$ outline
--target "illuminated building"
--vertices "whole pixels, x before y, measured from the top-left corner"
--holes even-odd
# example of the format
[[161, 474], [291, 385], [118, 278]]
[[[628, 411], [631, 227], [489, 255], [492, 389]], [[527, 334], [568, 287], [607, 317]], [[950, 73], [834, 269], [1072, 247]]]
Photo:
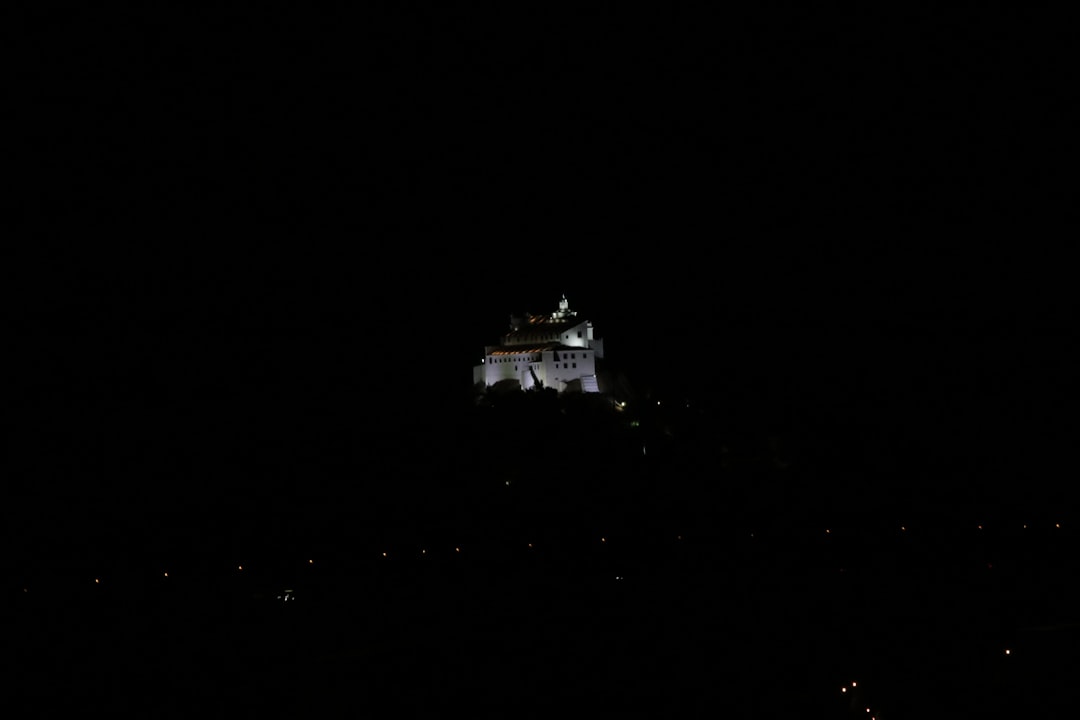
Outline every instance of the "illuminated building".
[[603, 341], [595, 336], [593, 324], [587, 320], [579, 318], [575, 311], [570, 310], [565, 294], [560, 301], [558, 310], [548, 315], [511, 316], [510, 329], [502, 336], [500, 345], [486, 347], [483, 362], [474, 367], [473, 380], [476, 387], [529, 390], [552, 388], [559, 392], [600, 392], [597, 376], [597, 362], [603, 360]]

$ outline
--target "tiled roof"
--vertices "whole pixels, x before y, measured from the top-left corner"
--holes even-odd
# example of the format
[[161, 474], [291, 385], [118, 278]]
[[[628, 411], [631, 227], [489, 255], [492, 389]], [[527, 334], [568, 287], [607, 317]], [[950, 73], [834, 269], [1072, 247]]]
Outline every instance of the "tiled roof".
[[493, 355], [512, 355], [537, 353], [549, 350], [559, 350], [565, 346], [555, 343], [536, 346], [501, 346], [490, 353]]

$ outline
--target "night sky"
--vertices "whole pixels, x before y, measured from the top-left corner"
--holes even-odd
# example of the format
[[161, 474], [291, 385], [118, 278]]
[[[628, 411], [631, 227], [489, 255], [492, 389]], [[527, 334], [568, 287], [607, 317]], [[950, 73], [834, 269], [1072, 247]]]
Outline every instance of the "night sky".
[[[171, 8], [113, 13], [94, 8], [29, 13], [7, 28], [10, 207], [5, 269], [8, 565], [24, 575], [32, 557], [55, 558], [99, 518], [152, 534], [154, 524], [206, 531], [170, 552], [195, 556], [230, 534], [228, 516], [256, 533], [280, 517], [339, 518], [349, 500], [388, 504], [380, 538], [420, 535], [431, 505], [370, 478], [405, 464], [431, 471], [446, 451], [455, 469], [485, 467], [485, 445], [473, 435], [471, 368], [506, 329], [511, 313], [551, 313], [562, 296], [597, 328], [612, 366], [629, 378], [638, 397], [704, 411], [727, 445], [782, 443], [824, 489], [813, 506], [848, 519], [892, 507], [922, 518], [1075, 517], [1074, 271], [1065, 258], [1076, 215], [1070, 195], [1076, 139], [1066, 105], [1076, 84], [1065, 61], [1067, 23], [1041, 9], [754, 10], [592, 9], [382, 6], [332, 9]], [[701, 500], [688, 490], [669, 506], [671, 520]], [[295, 476], [321, 476], [309, 497]], [[85, 549], [88, 567], [106, 552]], [[878, 477], [879, 493], [856, 479]], [[843, 504], [844, 488], [865, 487]]]

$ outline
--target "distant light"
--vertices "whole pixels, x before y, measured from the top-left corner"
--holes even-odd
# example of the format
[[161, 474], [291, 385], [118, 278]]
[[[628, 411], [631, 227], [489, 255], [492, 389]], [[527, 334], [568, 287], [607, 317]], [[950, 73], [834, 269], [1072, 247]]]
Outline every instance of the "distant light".
[[163, 575], [165, 577], [169, 577], [168, 572], [164, 572]]
[[387, 552], [383, 552], [382, 555], [383, 557], [387, 557]]
[[505, 480], [505, 485], [509, 486], [511, 484], [509, 480], [507, 480], [506, 482]]
[[1060, 523], [1055, 523], [1055, 527], [1058, 528], [1060, 528]]
[[95, 584], [99, 584], [100, 580], [97, 578], [95, 578], [94, 581]]
[[842, 687], [841, 691], [844, 693], [848, 692], [847, 691], [847, 687]]
[[1004, 653], [1006, 654], [1004, 655], [1009, 655], [1011, 654], [1011, 650], [1009, 649], [1005, 649]]
[[313, 559], [309, 559], [309, 564], [313, 564]]
[[460, 552], [460, 547], [455, 547], [455, 552]]
[[238, 570], [241, 571], [243, 570], [243, 568], [241, 564], [239, 567], [238, 565]]

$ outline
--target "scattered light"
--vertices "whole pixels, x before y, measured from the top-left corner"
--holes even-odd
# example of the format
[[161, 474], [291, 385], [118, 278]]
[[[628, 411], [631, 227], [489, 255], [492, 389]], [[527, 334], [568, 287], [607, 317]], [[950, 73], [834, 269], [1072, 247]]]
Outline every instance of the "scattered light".
[[99, 584], [100, 582], [101, 581], [97, 578], [95, 578], [94, 581], [95, 584]]
[[505, 485], [508, 486], [511, 484], [509, 480], [507, 480], [506, 482], [505, 480]]
[[422, 549], [421, 552], [422, 555], [426, 555], [426, 549]]
[[526, 545], [530, 548], [534, 547], [533, 546], [533, 544], [531, 542]]
[[857, 684], [854, 680], [851, 684], [852, 687], [857, 687]]
[[455, 547], [455, 552], [460, 552], [460, 547]]
[[1055, 527], [1058, 528], [1060, 528], [1060, 523], [1055, 523]]
[[830, 534], [831, 532], [831, 530], [827, 528], [825, 531], [826, 534]]
[[845, 693], [847, 692], [847, 688], [846, 687], [842, 687], [841, 692]]
[[983, 528], [983, 526], [981, 524], [976, 527], [980, 530], [984, 529]]
[[308, 563], [311, 564], [313, 564], [313, 559], [309, 559]]
[[1005, 655], [1009, 655], [1011, 654], [1011, 650], [1009, 649], [1005, 649], [1004, 653]]
[[163, 576], [167, 578], [169, 576], [168, 572], [164, 572], [163, 575]]
[[600, 539], [602, 543], [606, 542], [606, 538], [605, 537], [601, 537], [601, 539]]
[[241, 571], [243, 570], [243, 568], [241, 564], [239, 567], [238, 565], [238, 570]]
[[906, 531], [906, 526], [901, 526], [901, 531]]

